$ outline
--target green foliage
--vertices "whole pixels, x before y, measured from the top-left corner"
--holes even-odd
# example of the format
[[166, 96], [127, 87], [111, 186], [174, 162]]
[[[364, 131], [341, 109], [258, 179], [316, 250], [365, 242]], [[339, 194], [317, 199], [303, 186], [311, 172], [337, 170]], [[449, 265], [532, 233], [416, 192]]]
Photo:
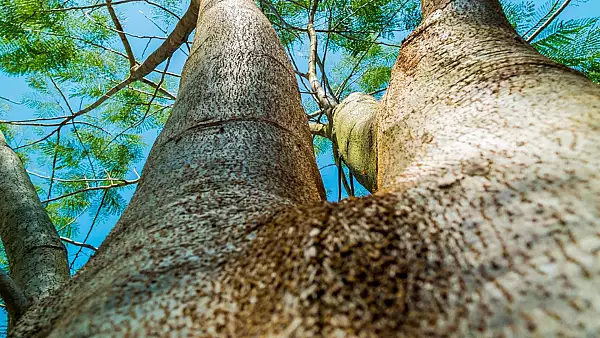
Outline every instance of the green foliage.
[[[25, 163], [27, 168], [35, 168], [30, 173], [39, 196], [61, 236], [72, 237], [78, 233], [80, 218], [87, 222], [95, 218], [98, 227], [110, 217], [121, 213], [126, 205], [125, 190], [129, 196], [137, 180], [135, 168], [139, 169], [149, 145], [145, 133], [160, 129], [171, 111], [173, 100], [148, 84], [137, 82], [120, 91], [97, 108], [74, 119], [64, 119], [99, 99], [111, 88], [129, 76], [129, 62], [105, 5], [82, 9], [78, 7], [99, 4], [93, 1], [31, 0], [0, 0], [0, 70], [5, 74], [24, 78], [31, 91], [16, 102], [6, 99], [0, 100], [0, 117], [20, 122], [15, 125], [0, 123], [0, 130]], [[171, 29], [187, 6], [175, 0], [156, 0], [153, 5], [142, 9], [159, 25]], [[158, 70], [145, 78], [160, 85], [163, 90], [172, 91], [178, 87], [178, 77], [164, 76]], [[114, 7], [122, 21], [126, 21], [120, 5]], [[143, 43], [157, 42], [156, 38], [144, 38]], [[141, 62], [141, 48], [134, 49]], [[169, 9], [171, 13], [164, 11], [161, 7]], [[139, 3], [130, 3], [139, 8]]]
[[[549, 24], [544, 30], [531, 41], [532, 45], [542, 54], [555, 61], [582, 72], [593, 81], [600, 84], [600, 26], [596, 17], [577, 19], [563, 20], [558, 19]], [[534, 1], [515, 2], [507, 0], [501, 2], [509, 20], [518, 33], [525, 38], [529, 37], [545, 23], [560, 7], [562, 1], [552, 0], [548, 1], [537, 7]], [[588, 1], [574, 1], [574, 5]]]

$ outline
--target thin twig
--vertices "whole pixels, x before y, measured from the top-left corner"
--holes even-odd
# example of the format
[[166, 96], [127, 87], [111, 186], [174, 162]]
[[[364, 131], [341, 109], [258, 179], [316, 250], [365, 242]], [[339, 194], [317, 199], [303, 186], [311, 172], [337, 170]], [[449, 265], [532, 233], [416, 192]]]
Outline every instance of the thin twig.
[[[98, 208], [93, 219], [89, 229], [82, 243], [85, 243], [89, 237], [97, 220], [104, 203], [105, 200], [108, 193], [108, 190], [106, 190], [103, 195]], [[79, 249], [70, 265], [69, 269], [70, 271], [73, 267], [78, 257], [82, 250], [82, 247], [79, 247]]]
[[572, 0], [565, 0], [563, 3], [550, 18], [539, 27], [531, 36], [526, 39], [527, 42], [530, 42], [536, 37], [556, 19], [561, 13], [569, 4]]
[[0, 296], [3, 300], [9, 313], [9, 317], [13, 325], [21, 316], [25, 311], [28, 305], [28, 300], [24, 293], [17, 285], [14, 281], [4, 270], [0, 269]]
[[17, 102], [5, 97], [1, 96], [0, 95], [0, 99], [4, 100], [13, 104], [19, 105], [22, 103]]
[[100, 190], [105, 190], [107, 191], [111, 189], [116, 188], [122, 187], [139, 183], [139, 178], [134, 180], [124, 180], [117, 183], [112, 184], [104, 186], [95, 186], [75, 191], [56, 197], [48, 199], [42, 202], [43, 204], [53, 202], [74, 195], [91, 191]]
[[57, 134], [55, 147], [54, 152], [52, 165], [51, 172], [51, 177], [48, 190], [47, 199], [50, 199], [52, 191], [55, 173], [56, 173], [56, 166], [58, 154], [58, 150], [60, 143], [60, 130]]
[[59, 238], [63, 241], [73, 245], [85, 248], [87, 248], [91, 250], [96, 251], [99, 249], [89, 244], [75, 241], [69, 238], [60, 236], [62, 237]]

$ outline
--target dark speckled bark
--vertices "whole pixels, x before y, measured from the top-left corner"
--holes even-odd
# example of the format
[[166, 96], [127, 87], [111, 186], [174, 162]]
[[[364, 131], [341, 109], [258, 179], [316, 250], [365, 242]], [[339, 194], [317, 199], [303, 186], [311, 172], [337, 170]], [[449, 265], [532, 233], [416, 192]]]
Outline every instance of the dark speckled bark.
[[[119, 336], [129, 332], [144, 336], [152, 333], [161, 335], [173, 329], [165, 326], [157, 331], [152, 326], [165, 317], [174, 318], [186, 312], [184, 299], [194, 299], [199, 305], [207, 299], [201, 286], [214, 280], [213, 276], [222, 264], [241, 248], [236, 235], [265, 215], [283, 207], [322, 200], [325, 195], [313, 152], [310, 133], [301, 103], [293, 69], [272, 27], [252, 1], [244, 0], [200, 1], [199, 21], [193, 47], [183, 72], [183, 80], [174, 110], [152, 149], [144, 169], [141, 181], [130, 204], [114, 229], [87, 265], [52, 303], [30, 312], [15, 335], [30, 335], [32, 329], [40, 336], [64, 337], [112, 333]], [[37, 322], [39, 316], [48, 317], [45, 323]]]
[[[425, 20], [406, 42], [394, 67], [390, 87], [374, 118], [363, 119], [358, 129], [373, 124], [376, 134], [378, 194], [333, 205], [321, 201], [322, 192], [292, 70], [272, 28], [250, 0], [202, 1], [197, 34], [174, 112], [152, 151], [136, 194], [121, 220], [94, 257], [59, 296], [47, 298], [24, 315], [11, 334], [21, 337], [155, 336], [236, 337], [468, 337], [536, 336], [597, 337], [600, 332], [600, 259], [600, 179], [598, 175], [600, 144], [600, 89], [582, 76], [542, 57], [515, 35], [493, 0], [424, 1]], [[352, 122], [343, 135], [354, 135]]]

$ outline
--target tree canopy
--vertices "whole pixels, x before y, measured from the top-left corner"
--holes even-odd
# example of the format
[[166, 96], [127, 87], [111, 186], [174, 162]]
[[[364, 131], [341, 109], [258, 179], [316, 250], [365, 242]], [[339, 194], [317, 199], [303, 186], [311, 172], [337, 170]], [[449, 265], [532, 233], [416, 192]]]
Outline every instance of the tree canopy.
[[[82, 262], [77, 260], [83, 250], [94, 250], [72, 240], [77, 237], [85, 244], [95, 227], [112, 227], [115, 216], [122, 213], [139, 178], [138, 172], [156, 135], [170, 114], [177, 92], [183, 62], [189, 54], [197, 13], [197, 4], [168, 0], [64, 1], [0, 0], [0, 69], [4, 74], [26, 82], [29, 90], [20, 97], [0, 95], [0, 129], [25, 164], [41, 200], [63, 240], [71, 244], [69, 261], [73, 272]], [[422, 21], [418, 0], [321, 0], [258, 0], [257, 4], [273, 24], [295, 68], [305, 111], [310, 122], [327, 127], [329, 103], [337, 104], [353, 92], [363, 92], [381, 98], [387, 88], [392, 68], [403, 40]], [[502, 3], [508, 18], [519, 34], [545, 56], [583, 73], [596, 83], [600, 83], [600, 12], [590, 13], [588, 17], [563, 19], [561, 15], [567, 7], [582, 4], [588, 1], [506, 1]], [[314, 147], [322, 162], [329, 200], [337, 200], [343, 196], [369, 194], [352, 176], [326, 133], [315, 132]], [[87, 231], [79, 234], [83, 219]], [[11, 87], [10, 79], [2, 87]], [[0, 261], [7, 270], [7, 260]]]

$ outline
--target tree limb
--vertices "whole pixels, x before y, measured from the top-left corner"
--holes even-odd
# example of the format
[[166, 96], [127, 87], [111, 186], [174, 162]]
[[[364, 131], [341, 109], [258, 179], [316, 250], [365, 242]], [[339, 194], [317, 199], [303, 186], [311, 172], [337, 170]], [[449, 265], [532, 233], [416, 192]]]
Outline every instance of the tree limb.
[[317, 35], [314, 26], [314, 20], [318, 4], [318, 0], [314, 0], [309, 16], [307, 28], [310, 42], [310, 48], [308, 64], [308, 71], [307, 73], [310, 85], [322, 109], [332, 109], [336, 104], [335, 100], [328, 96], [326, 92], [321, 85], [317, 75], [316, 69], [318, 56]]
[[195, 28], [199, 9], [197, 1], [192, 0], [187, 10], [168, 37], [141, 65], [133, 67], [131, 77], [135, 80], [143, 78], [174, 53], [181, 45], [187, 41], [190, 34]]
[[16, 321], [21, 317], [28, 305], [28, 300], [21, 288], [16, 284], [4, 270], [0, 269], [0, 296], [4, 302], [9, 315], [9, 326], [13, 326]]
[[78, 242], [66, 237], [62, 237], [61, 235], [60, 239], [65, 242], [73, 245], [89, 249], [97, 252], [98, 248], [86, 243]]
[[84, 6], [78, 6], [62, 8], [55, 8], [43, 10], [40, 11], [42, 12], [59, 12], [73, 10], [77, 10], [92, 9], [106, 6], [122, 4], [132, 2], [145, 1], [143, 0], [119, 0], [121, 1], [116, 1], [111, 3], [109, 2]]
[[47, 203], [55, 201], [77, 194], [91, 191], [100, 190], [107, 190], [115, 188], [122, 187], [129, 185], [135, 184], [139, 182], [139, 178], [134, 180], [119, 180], [119, 183], [115, 183], [104, 186], [95, 186], [75, 191], [70, 192], [63, 195], [48, 199], [44, 200], [42, 203], [46, 204]]
[[330, 137], [328, 136], [327, 129], [327, 125], [320, 123], [309, 123], [309, 127], [312, 134], [315, 135], [321, 136], [329, 139]]
[[44, 297], [60, 287], [69, 277], [67, 266], [66, 250], [40, 201], [37, 193], [19, 158], [6, 142], [3, 136], [0, 132], [0, 221], [0, 236], [4, 245], [11, 268], [11, 273], [15, 282], [23, 291], [28, 299], [38, 299]]
[[538, 28], [531, 36], [526, 39], [527, 42], [530, 42], [536, 37], [555, 20], [569, 4], [572, 0], [565, 0], [561, 7], [557, 9], [555, 13]]
[[108, 11], [117, 31], [118, 36], [121, 40], [127, 55], [130, 65], [130, 67], [134, 67], [136, 65], [136, 61], [130, 44], [124, 32], [123, 28], [115, 11], [111, 4], [113, 0], [106, 0], [106, 4]]

